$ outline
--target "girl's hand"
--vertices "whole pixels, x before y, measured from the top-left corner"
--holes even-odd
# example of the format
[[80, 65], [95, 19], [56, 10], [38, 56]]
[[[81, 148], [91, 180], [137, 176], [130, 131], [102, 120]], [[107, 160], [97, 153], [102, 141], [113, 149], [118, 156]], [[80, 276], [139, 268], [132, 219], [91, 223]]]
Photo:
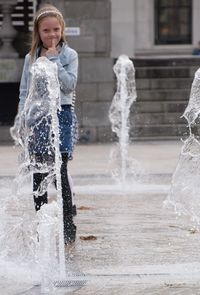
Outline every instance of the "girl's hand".
[[46, 52], [46, 56], [52, 55], [51, 56], [53, 55], [57, 55], [58, 54], [58, 50], [56, 48], [56, 43], [55, 39], [52, 39], [52, 43], [51, 48], [50, 46]]

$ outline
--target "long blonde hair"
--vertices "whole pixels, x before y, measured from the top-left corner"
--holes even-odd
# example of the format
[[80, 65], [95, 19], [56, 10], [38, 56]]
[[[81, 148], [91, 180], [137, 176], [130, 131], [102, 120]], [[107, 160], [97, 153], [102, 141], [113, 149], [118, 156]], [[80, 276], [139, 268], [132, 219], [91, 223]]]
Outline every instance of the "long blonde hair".
[[37, 11], [34, 22], [32, 36], [31, 48], [30, 53], [32, 61], [36, 53], [37, 48], [42, 45], [42, 42], [40, 38], [39, 31], [39, 26], [41, 22], [41, 20], [48, 16], [52, 16], [57, 18], [61, 26], [61, 40], [59, 41], [66, 43], [65, 33], [64, 32], [65, 26], [65, 22], [63, 18], [62, 13], [54, 6], [49, 4], [45, 4], [47, 5], [44, 5]]

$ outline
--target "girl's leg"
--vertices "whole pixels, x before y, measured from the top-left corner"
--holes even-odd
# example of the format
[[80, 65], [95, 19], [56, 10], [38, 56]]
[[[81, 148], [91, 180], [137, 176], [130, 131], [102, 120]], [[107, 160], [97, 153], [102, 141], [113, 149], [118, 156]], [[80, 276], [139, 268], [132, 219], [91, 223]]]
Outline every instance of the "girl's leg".
[[[68, 174], [68, 180], [71, 192], [72, 198], [72, 212], [73, 216], [76, 216], [77, 215], [76, 204], [75, 206], [74, 201], [75, 193], [73, 191], [73, 184], [72, 179], [69, 173]], [[57, 189], [57, 187], [56, 176], [53, 182], [56, 189]]]
[[40, 210], [40, 209], [43, 204], [47, 204], [48, 202], [47, 192], [46, 192], [42, 195], [37, 195], [34, 192], [37, 192], [42, 182], [48, 174], [46, 173], [34, 173], [33, 175], [33, 193], [35, 208], [36, 211]]
[[76, 227], [73, 222], [73, 212], [72, 195], [69, 183], [67, 169], [68, 157], [67, 153], [62, 153], [61, 175], [62, 194], [63, 202], [63, 214], [64, 230], [64, 234], [65, 244], [72, 243], [75, 241], [76, 235]]
[[74, 201], [75, 197], [75, 194], [73, 188], [73, 181], [71, 176], [68, 171], [68, 179], [71, 191], [72, 197], [72, 210], [73, 216], [77, 215], [76, 206], [74, 203], [75, 199]]

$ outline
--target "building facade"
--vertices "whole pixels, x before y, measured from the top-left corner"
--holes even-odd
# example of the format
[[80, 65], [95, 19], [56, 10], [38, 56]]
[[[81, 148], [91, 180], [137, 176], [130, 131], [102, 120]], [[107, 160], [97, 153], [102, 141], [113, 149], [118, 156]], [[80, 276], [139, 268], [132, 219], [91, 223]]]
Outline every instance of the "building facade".
[[[78, 116], [80, 128], [80, 142], [92, 142], [96, 141], [107, 142], [116, 138], [111, 129], [108, 114], [109, 109], [116, 87], [116, 83], [113, 71], [113, 66], [120, 54], [127, 54], [133, 61], [136, 68], [136, 83], [138, 98], [135, 109], [131, 112], [132, 136], [138, 138], [155, 138], [163, 134], [164, 138], [173, 138], [181, 133], [182, 129], [173, 133], [177, 126], [183, 123], [178, 120], [188, 100], [189, 90], [194, 72], [199, 64], [198, 57], [192, 57], [192, 51], [200, 39], [199, 29], [200, 25], [200, 1], [196, 0], [70, 0], [39, 1], [28, 0], [16, 0], [17, 5], [21, 7], [18, 11], [15, 4], [15, 12], [12, 16], [12, 23], [17, 31], [17, 35], [14, 44], [19, 57], [15, 58], [3, 55], [0, 47], [0, 76], [1, 98], [0, 125], [5, 126], [11, 125], [17, 110], [19, 82], [23, 64], [24, 55], [27, 50], [28, 36], [30, 32], [35, 10], [39, 5], [47, 2], [55, 5], [63, 12], [67, 27], [66, 33], [69, 45], [79, 52], [79, 77], [77, 89], [77, 98], [76, 109]], [[17, 22], [17, 12], [24, 8], [21, 20]], [[8, 127], [1, 135], [2, 138], [8, 139]], [[171, 97], [166, 96], [171, 88]], [[160, 126], [164, 124], [164, 128], [156, 128]]]
[[112, 30], [111, 41], [112, 47], [111, 56], [116, 57], [123, 53], [124, 53], [131, 57], [137, 56], [166, 55], [190, 55], [193, 49], [197, 44], [200, 39], [200, 34], [199, 30], [200, 24], [200, 20], [199, 16], [200, 12], [200, 1], [196, 0], [127, 0], [123, 1], [117, 0], [112, 0], [112, 15], [111, 22]]

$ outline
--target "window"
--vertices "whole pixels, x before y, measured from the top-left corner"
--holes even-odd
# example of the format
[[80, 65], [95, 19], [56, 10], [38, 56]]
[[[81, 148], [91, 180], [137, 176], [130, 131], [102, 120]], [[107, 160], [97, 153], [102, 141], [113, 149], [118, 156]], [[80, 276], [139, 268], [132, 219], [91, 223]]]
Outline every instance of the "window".
[[191, 44], [192, 36], [192, 0], [155, 0], [155, 44]]

